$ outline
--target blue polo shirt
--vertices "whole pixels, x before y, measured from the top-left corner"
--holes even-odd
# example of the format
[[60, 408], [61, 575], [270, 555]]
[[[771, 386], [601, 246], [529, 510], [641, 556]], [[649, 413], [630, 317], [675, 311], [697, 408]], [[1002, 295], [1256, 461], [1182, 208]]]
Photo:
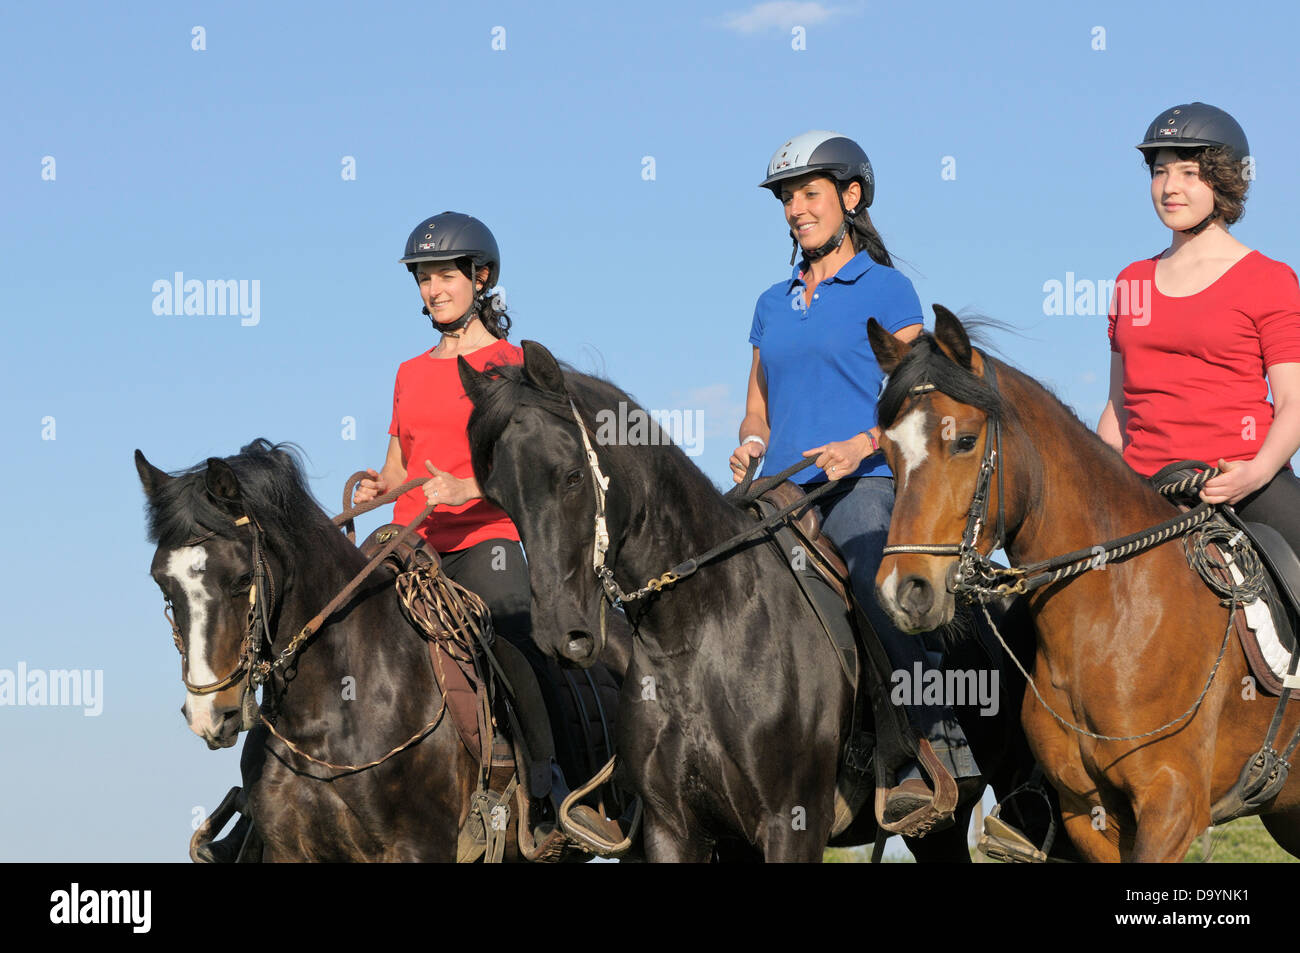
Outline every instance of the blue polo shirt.
[[[749, 342], [759, 348], [760, 362], [766, 376], [768, 421], [772, 430], [762, 469], [765, 475], [773, 475], [803, 459], [801, 452], [834, 441], [846, 440], [877, 425], [877, 399], [884, 376], [875, 359], [867, 335], [867, 320], [873, 317], [891, 333], [922, 322], [920, 300], [910, 280], [895, 269], [877, 263], [863, 250], [817, 287], [810, 305], [804, 308], [805, 282], [799, 277], [807, 262], [801, 261], [789, 279], [777, 283], [758, 297]], [[891, 475], [882, 454], [866, 458], [850, 476]], [[799, 483], [824, 482], [827, 474], [812, 466], [794, 477]]]

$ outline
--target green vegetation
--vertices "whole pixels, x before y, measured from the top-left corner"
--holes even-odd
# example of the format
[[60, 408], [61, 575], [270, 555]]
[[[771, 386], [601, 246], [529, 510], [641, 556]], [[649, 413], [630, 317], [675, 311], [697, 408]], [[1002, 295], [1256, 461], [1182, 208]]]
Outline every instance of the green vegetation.
[[[1274, 843], [1258, 817], [1248, 817], [1210, 829], [1195, 840], [1183, 862], [1188, 863], [1295, 863], [1300, 862]], [[822, 859], [827, 863], [866, 863], [870, 861], [871, 847], [827, 848]], [[900, 855], [892, 851], [883, 858], [885, 863], [907, 863], [914, 862], [909, 855]], [[971, 847], [972, 861], [983, 863], [992, 863]]]

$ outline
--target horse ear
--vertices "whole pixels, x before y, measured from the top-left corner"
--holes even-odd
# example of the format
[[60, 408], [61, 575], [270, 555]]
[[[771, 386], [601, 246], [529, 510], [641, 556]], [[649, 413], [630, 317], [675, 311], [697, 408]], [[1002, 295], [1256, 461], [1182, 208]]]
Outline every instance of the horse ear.
[[967, 333], [958, 318], [950, 311], [941, 305], [935, 303], [933, 307], [936, 317], [934, 336], [941, 350], [958, 365], [968, 370], [972, 368], [972, 348]]
[[210, 457], [207, 462], [207, 468], [204, 479], [206, 489], [215, 499], [222, 501], [237, 502], [242, 498], [238, 480], [232, 468], [224, 460], [214, 457]]
[[458, 373], [464, 390], [471, 403], [477, 405], [482, 392], [487, 375], [474, 369], [463, 356], [457, 356]]
[[524, 373], [529, 382], [543, 391], [562, 395], [566, 393], [566, 387], [564, 377], [555, 358], [545, 347], [535, 341], [523, 340], [521, 344], [524, 355]]
[[868, 319], [868, 336], [871, 347], [881, 370], [886, 376], [891, 375], [911, 348], [911, 343], [901, 341], [887, 331], [874, 317]]
[[136, 449], [134, 454], [135, 464], [145, 492], [148, 497], [153, 497], [163, 485], [175, 478], [150, 464], [140, 450]]

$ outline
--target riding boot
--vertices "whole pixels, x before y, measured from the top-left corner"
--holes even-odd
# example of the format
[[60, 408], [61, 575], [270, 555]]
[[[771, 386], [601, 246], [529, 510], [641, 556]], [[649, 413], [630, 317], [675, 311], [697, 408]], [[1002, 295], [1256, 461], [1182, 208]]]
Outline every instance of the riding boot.
[[230, 833], [223, 838], [206, 843], [197, 848], [196, 853], [202, 863], [235, 863], [253, 822], [248, 815], [240, 814]]

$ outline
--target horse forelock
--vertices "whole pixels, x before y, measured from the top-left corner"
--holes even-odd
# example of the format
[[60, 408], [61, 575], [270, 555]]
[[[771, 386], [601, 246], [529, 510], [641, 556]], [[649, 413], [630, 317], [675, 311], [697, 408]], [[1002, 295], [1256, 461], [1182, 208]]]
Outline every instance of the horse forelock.
[[[944, 353], [931, 333], [923, 331], [912, 343], [912, 347], [888, 379], [878, 403], [878, 421], [883, 430], [896, 421], [912, 389], [919, 385], [928, 384], [957, 402], [982, 410], [991, 417], [1003, 417], [1010, 407], [985, 379], [960, 366]], [[1006, 366], [981, 351], [982, 360], [993, 363], [995, 368]]]
[[[308, 487], [302, 468], [299, 448], [290, 443], [272, 444], [261, 437], [242, 447], [239, 454], [223, 458], [237, 476], [245, 510], [264, 529], [269, 543], [285, 552], [317, 552], [325, 535], [336, 534], [328, 522]], [[212, 533], [227, 539], [239, 538], [241, 530], [234, 525], [235, 513], [215, 500], [204, 485], [208, 465], [206, 461], [175, 473], [146, 502], [148, 540], [164, 548], [177, 548], [196, 536]]]

